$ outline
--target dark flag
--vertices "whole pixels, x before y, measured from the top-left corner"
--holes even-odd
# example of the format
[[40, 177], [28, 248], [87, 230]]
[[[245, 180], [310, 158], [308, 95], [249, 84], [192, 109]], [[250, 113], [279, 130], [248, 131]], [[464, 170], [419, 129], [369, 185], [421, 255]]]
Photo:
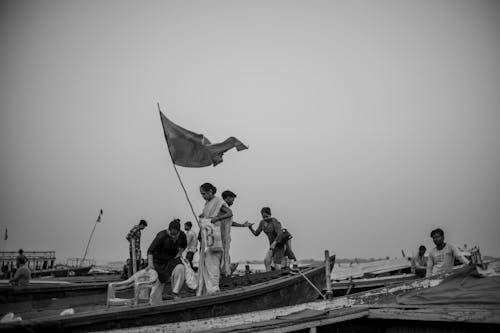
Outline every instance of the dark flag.
[[195, 133], [179, 126], [171, 121], [160, 111], [160, 114], [166, 140], [174, 163], [177, 165], [185, 167], [204, 167], [212, 165], [215, 166], [223, 161], [222, 156], [228, 150], [235, 148], [239, 151], [249, 148], [240, 141], [234, 137], [230, 137], [221, 143], [212, 144], [204, 135]]
[[5, 240], [9, 239], [8, 238], [8, 231], [6, 226], [5, 231], [4, 241]]
[[98, 217], [96, 221], [97, 222], [101, 223], [99, 222], [101, 222], [101, 217], [103, 213], [103, 210], [101, 209]]

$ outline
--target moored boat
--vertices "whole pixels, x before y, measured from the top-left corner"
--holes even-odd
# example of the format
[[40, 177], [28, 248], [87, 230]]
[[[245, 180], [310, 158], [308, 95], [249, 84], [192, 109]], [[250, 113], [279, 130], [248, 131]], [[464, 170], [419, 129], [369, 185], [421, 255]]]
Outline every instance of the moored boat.
[[[61, 316], [57, 315], [65, 308], [60, 308], [49, 311], [35, 311], [19, 314], [24, 320], [0, 325], [0, 331], [29, 331], [33, 332], [44, 331], [92, 331], [140, 326], [189, 320], [261, 310], [282, 306], [298, 304], [318, 299], [318, 289], [322, 289], [326, 280], [326, 271], [323, 263], [294, 271], [290, 270], [284, 270], [246, 276], [240, 276], [227, 280], [221, 280], [221, 292], [213, 295], [201, 296], [189, 296], [179, 300], [167, 301], [155, 306], [145, 305], [139, 305], [132, 307], [118, 307], [106, 308], [104, 300], [100, 305], [93, 304], [75, 308], [75, 315]], [[330, 261], [330, 268], [334, 264], [335, 256], [331, 256]]]
[[467, 266], [458, 268], [448, 273], [355, 294], [296, 305], [243, 314], [169, 324], [138, 327], [127, 332], [155, 332], [197, 333], [268, 332], [386, 332], [498, 332], [500, 327], [500, 270], [487, 268], [488, 270]]
[[[55, 251], [24, 251], [23, 254], [28, 260], [27, 264], [31, 271], [31, 277], [34, 278], [49, 276], [56, 277], [81, 276], [87, 275], [92, 267], [96, 264], [94, 261], [74, 259], [68, 259], [67, 264], [63, 265], [55, 264], [56, 258]], [[3, 278], [8, 278], [12, 276], [17, 268], [16, 263], [16, 259], [19, 254], [17, 251], [0, 251], [0, 260], [2, 273], [1, 274]]]

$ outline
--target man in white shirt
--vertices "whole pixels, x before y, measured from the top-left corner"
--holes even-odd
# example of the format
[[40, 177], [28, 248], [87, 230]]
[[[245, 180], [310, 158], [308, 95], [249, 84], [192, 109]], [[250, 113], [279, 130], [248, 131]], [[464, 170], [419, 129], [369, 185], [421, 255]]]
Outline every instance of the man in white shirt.
[[443, 230], [438, 228], [432, 231], [430, 235], [431, 236], [436, 247], [432, 249], [429, 253], [427, 264], [426, 276], [429, 277], [429, 276], [441, 274], [449, 272], [453, 269], [455, 259], [459, 260], [462, 264], [469, 264], [469, 260], [467, 260], [463, 254], [454, 246], [452, 244], [448, 244], [444, 242], [444, 234]]
[[192, 229], [192, 222], [189, 221], [185, 222], [184, 227], [186, 234], [187, 241], [186, 254], [186, 258], [189, 262], [192, 269], [196, 271], [196, 270], [193, 266], [193, 261], [194, 255], [197, 251], [198, 243], [198, 237], [197, 233], [193, 230]]

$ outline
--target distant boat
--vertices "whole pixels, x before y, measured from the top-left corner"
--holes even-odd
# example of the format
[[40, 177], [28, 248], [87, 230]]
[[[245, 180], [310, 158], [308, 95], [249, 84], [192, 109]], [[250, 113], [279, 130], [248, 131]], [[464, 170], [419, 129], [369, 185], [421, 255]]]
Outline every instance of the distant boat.
[[[6, 298], [0, 303], [0, 312], [11, 311], [25, 320], [7, 324], [0, 324], [0, 332], [7, 331], [19, 331], [26, 330], [32, 332], [90, 331], [123, 328], [190, 320], [262, 310], [276, 307], [299, 304], [315, 300], [319, 297], [318, 290], [322, 289], [326, 281], [326, 271], [324, 263], [301, 268], [297, 271], [287, 269], [246, 275], [222, 279], [220, 283], [222, 291], [214, 295], [196, 296], [192, 292], [179, 300], [167, 301], [155, 306], [144, 304], [131, 307], [130, 306], [106, 308], [106, 293], [104, 289], [95, 298], [86, 296], [63, 298], [54, 298], [40, 300], [38, 296], [34, 296], [30, 301], [26, 299], [12, 302], [13, 298], [20, 296], [17, 291], [13, 291], [8, 295], [1, 294]], [[75, 315], [59, 316], [62, 311], [69, 307], [74, 308]], [[334, 264], [335, 256], [331, 256], [330, 261], [330, 268]], [[29, 298], [32, 293], [23, 294]], [[24, 308], [31, 305], [31, 310]]]
[[[91, 260], [87, 260], [83, 261], [77, 258], [68, 259], [66, 265], [59, 265], [55, 264], [56, 258], [55, 251], [24, 251], [24, 256], [28, 257], [28, 266], [32, 273], [32, 278], [51, 276], [56, 277], [78, 276], [87, 275], [92, 267], [94, 266], [95, 262]], [[6, 279], [12, 276], [17, 268], [16, 259], [19, 254], [17, 251], [0, 251], [0, 258], [2, 277]]]

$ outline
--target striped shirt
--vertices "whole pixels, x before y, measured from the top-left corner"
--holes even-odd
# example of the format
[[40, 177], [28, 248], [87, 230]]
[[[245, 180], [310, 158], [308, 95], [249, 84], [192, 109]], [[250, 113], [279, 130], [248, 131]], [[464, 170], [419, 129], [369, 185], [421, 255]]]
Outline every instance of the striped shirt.
[[449, 272], [453, 269], [455, 259], [459, 260], [462, 264], [469, 264], [469, 262], [459, 250], [453, 245], [446, 243], [444, 247], [440, 251], [436, 247], [431, 250], [428, 257], [427, 266], [426, 276], [441, 274]]
[[141, 229], [139, 225], [135, 225], [126, 236], [126, 240], [129, 242], [129, 253], [132, 254], [132, 239], [134, 239], [135, 243], [135, 248], [134, 248], [136, 256], [137, 259], [141, 258], [141, 249], [140, 245], [141, 235]]

